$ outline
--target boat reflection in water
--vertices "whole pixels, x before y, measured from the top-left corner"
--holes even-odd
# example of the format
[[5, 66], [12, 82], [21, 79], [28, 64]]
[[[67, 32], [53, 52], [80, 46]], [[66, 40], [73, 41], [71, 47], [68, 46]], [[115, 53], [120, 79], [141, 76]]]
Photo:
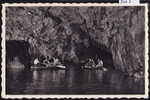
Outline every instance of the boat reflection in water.
[[80, 69], [76, 66], [69, 66], [68, 69], [64, 70], [37, 70], [39, 71], [33, 70], [27, 70], [16, 68], [7, 68], [6, 75], [6, 93], [9, 94], [143, 94], [144, 92], [144, 80], [135, 81], [131, 78], [123, 75], [121, 72], [113, 70], [108, 70], [110, 71], [105, 72], [101, 70], [86, 70]]

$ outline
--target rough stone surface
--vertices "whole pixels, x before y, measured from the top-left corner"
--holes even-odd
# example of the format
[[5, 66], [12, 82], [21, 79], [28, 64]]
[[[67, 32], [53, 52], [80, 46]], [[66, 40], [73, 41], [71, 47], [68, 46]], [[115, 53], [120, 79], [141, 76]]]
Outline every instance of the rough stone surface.
[[110, 52], [112, 55], [112, 57], [115, 68], [125, 72], [132, 73], [138, 71], [144, 71], [144, 41], [145, 35], [144, 26], [145, 28], [144, 21], [144, 14], [145, 10], [144, 7], [8, 7], [6, 15], [6, 40], [23, 40], [27, 41], [31, 44], [32, 48], [32, 54], [36, 54], [40, 53], [44, 55], [57, 56], [61, 57], [61, 59], [69, 60], [75, 62], [79, 62], [80, 58], [79, 51], [82, 52], [82, 50], [89, 48], [91, 41], [96, 44], [104, 46], [106, 51]]

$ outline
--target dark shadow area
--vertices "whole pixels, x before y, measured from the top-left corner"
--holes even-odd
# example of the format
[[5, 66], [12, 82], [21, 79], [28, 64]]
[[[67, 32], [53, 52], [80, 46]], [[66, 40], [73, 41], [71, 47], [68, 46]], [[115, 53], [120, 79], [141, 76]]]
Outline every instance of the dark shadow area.
[[14, 57], [18, 57], [21, 63], [25, 65], [26, 68], [30, 68], [29, 67], [31, 63], [30, 60], [31, 62], [31, 57], [29, 53], [29, 49], [30, 45], [28, 42], [22, 40], [16, 41], [18, 40], [7, 40], [6, 43], [6, 62], [7, 64], [15, 59], [14, 58]]
[[[32, 74], [30, 70], [22, 69], [18, 68], [20, 69], [15, 69], [11, 68], [11, 69], [6, 70], [6, 74], [7, 72], [6, 77], [6, 94], [11, 94], [12, 93], [13, 94], [22, 92], [24, 90], [26, 90], [24, 89], [28, 86], [27, 82], [28, 83], [32, 82], [32, 76], [31, 78]], [[13, 90], [18, 89], [15, 91]], [[17, 81], [17, 82], [14, 81], [18, 80]]]
[[87, 58], [91, 58], [94, 59], [95, 62], [98, 63], [98, 59], [101, 59], [103, 62], [105, 67], [112, 69], [114, 69], [113, 61], [111, 52], [109, 52], [107, 48], [105, 48], [107, 47], [101, 44], [99, 44], [93, 41], [90, 41], [90, 47], [87, 48], [85, 47], [80, 50], [78, 55], [80, 55], [81, 59], [85, 59], [86, 61]]
[[[99, 44], [93, 40], [89, 38], [88, 44], [89, 42], [89, 47], [86, 47], [83, 43], [74, 45], [77, 49], [75, 50], [77, 51], [75, 51], [79, 60], [79, 63], [77, 63], [77, 66], [84, 65], [87, 61], [90, 58], [94, 60], [96, 64], [97, 62], [98, 64], [98, 59], [101, 59], [103, 61], [104, 67], [111, 68], [109, 69], [114, 69], [112, 55], [106, 47], [105, 45]], [[30, 48], [30, 44], [27, 42], [22, 40], [16, 41], [18, 40], [10, 40], [6, 41], [6, 63], [9, 64], [7, 63], [14, 60], [14, 57], [18, 57], [21, 63], [25, 65], [26, 68], [29, 68], [33, 62], [33, 56], [32, 52], [28, 52], [31, 50], [29, 50]], [[74, 64], [73, 62], [69, 62], [65, 61], [66, 62], [62, 62], [66, 65], [70, 64]], [[61, 56], [60, 59], [61, 61]]]
[[78, 70], [77, 66], [70, 65], [67, 70], [51, 70], [27, 71], [20, 69], [8, 69], [7, 72], [8, 72], [6, 76], [6, 93], [9, 94], [17, 94], [15, 95], [24, 94], [29, 94], [27, 95], [36, 94], [42, 94], [40, 95], [48, 94], [46, 95], [53, 94], [66, 94], [64, 95], [71, 94], [82, 94], [80, 95], [87, 94], [136, 94], [144, 94], [144, 82], [143, 80], [139, 80], [137, 81], [130, 77], [128, 77], [122, 74], [122, 73], [115, 70], [110, 70], [106, 72], [104, 72], [101, 70]]
[[[79, 41], [75, 40], [74, 40], [70, 37], [69, 36], [68, 43], [72, 44], [67, 47], [71, 46], [70, 48], [74, 46], [75, 46], [76, 50], [77, 57], [79, 58], [79, 63], [84, 65], [89, 58], [93, 59], [95, 63], [98, 63], [98, 59], [101, 59], [102, 60], [105, 67], [112, 69], [114, 69], [113, 61], [111, 51], [103, 44], [97, 42], [95, 38], [94, 39], [92, 35], [90, 35], [88, 31], [86, 32], [85, 30], [81, 29], [81, 25], [77, 23], [73, 23], [70, 25], [72, 30], [75, 33], [72, 35], [78, 36], [79, 34]], [[85, 22], [84, 24], [86, 24]]]

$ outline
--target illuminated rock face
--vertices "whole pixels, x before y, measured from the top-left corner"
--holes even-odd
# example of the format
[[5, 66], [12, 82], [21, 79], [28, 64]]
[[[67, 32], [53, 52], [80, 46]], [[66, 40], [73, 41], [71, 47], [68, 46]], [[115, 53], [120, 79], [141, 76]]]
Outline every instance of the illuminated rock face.
[[[80, 62], [86, 56], [94, 56], [88, 51], [96, 52], [94, 55], [99, 51], [100, 51], [99, 55], [104, 58], [108, 55], [107, 59], [111, 58], [116, 69], [119, 69], [123, 71], [131, 73], [138, 70], [143, 71], [144, 69], [144, 46], [145, 34], [144, 27], [145, 29], [144, 20], [145, 22], [144, 15], [144, 7], [15, 7], [11, 8], [7, 8], [6, 19], [6, 40], [24, 40], [30, 43], [31, 47], [34, 47], [31, 51], [34, 55], [39, 54], [54, 56], [59, 57], [63, 60], [70, 61], [76, 63]], [[102, 51], [106, 53], [104, 55]]]

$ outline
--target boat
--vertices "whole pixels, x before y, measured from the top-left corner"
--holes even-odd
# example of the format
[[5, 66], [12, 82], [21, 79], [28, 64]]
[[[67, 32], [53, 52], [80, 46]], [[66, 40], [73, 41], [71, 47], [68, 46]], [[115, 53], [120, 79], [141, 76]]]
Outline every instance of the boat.
[[104, 67], [88, 67], [82, 66], [82, 69], [89, 70], [99, 70], [108, 71], [108, 69]]
[[96, 67], [91, 66], [93, 67], [89, 66], [82, 66], [82, 69], [102, 69], [102, 67], [97, 67], [95, 66]]
[[108, 69], [101, 65], [90, 65], [92, 66], [88, 65], [85, 65], [80, 68], [84, 69], [93, 70], [97, 70], [100, 69], [98, 70], [108, 71]]
[[54, 65], [52, 64], [50, 65], [39, 64], [31, 66], [31, 70], [45, 70], [50, 69], [57, 70], [61, 69], [59, 70], [65, 70], [66, 68], [66, 66], [60, 65]]
[[57, 68], [65, 69], [66, 67], [67, 66], [61, 65], [56, 65]]
[[98, 60], [98, 64], [95, 64], [94, 60], [93, 59], [89, 59], [89, 60], [83, 67], [82, 65], [82, 69], [89, 69], [90, 70], [95, 69], [93, 70], [98, 69], [106, 71], [108, 70], [105, 68], [104, 69], [103, 62], [102, 60]]

